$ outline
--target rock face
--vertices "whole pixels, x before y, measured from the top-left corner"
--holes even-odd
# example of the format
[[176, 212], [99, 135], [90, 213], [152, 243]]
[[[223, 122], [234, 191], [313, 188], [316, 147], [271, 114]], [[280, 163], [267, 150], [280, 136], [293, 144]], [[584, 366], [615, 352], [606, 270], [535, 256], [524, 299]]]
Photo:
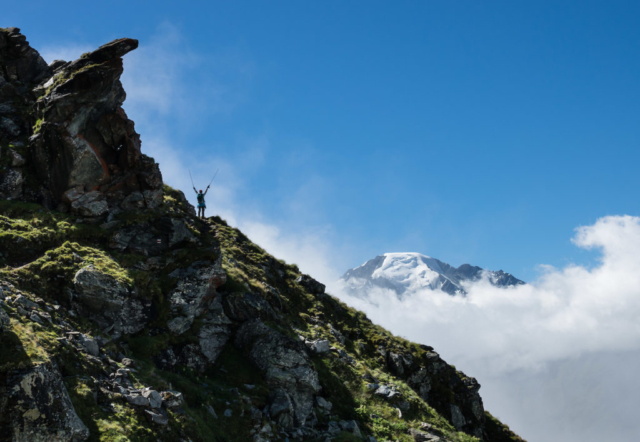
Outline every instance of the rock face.
[[117, 280], [112, 276], [98, 271], [92, 267], [88, 266], [78, 271], [73, 279], [75, 292], [74, 303], [80, 312], [86, 313], [87, 317], [97, 323], [102, 329], [117, 334], [132, 334], [142, 330], [148, 321], [150, 305], [148, 301], [144, 302], [136, 298], [133, 290], [128, 289], [125, 285]]
[[173, 323], [172, 329], [176, 334], [180, 334], [188, 329], [196, 318], [201, 316], [208, 308], [223, 314], [220, 298], [215, 289], [226, 282], [226, 275], [221, 265], [220, 256], [215, 262], [205, 261], [200, 261], [193, 264], [188, 268], [175, 271], [170, 276], [179, 278], [179, 282], [175, 290], [173, 290], [169, 297], [174, 318]]
[[[436, 352], [429, 352], [420, 360], [414, 360], [412, 356], [382, 350], [381, 352], [385, 356], [389, 370], [397, 376], [406, 379], [407, 383], [426, 401], [450, 421], [457, 430], [483, 438], [484, 434], [485, 418], [483, 403], [479, 393], [480, 385], [475, 378], [458, 376], [455, 369], [442, 360]], [[441, 395], [433, 394], [433, 391], [441, 390], [443, 387], [452, 392], [451, 401], [445, 400]]]
[[[204, 413], [218, 420], [213, 437], [222, 440], [330, 440], [347, 436], [373, 442], [376, 436], [397, 439], [407, 435], [405, 425], [376, 426], [373, 413], [368, 420], [354, 408], [372, 401], [389, 421], [415, 426], [419, 419], [435, 417], [416, 405], [422, 398], [457, 429], [487, 440], [504, 440], [488, 434], [478, 383], [447, 364], [429, 347], [411, 345], [372, 325], [365, 315], [347, 307], [328, 294], [320, 282], [268, 254], [218, 217], [200, 220], [183, 194], [163, 185], [157, 163], [141, 153], [140, 138], [121, 107], [126, 97], [120, 81], [123, 56], [137, 47], [137, 40], [118, 39], [72, 62], [56, 61], [48, 66], [16, 29], [0, 29], [0, 197], [41, 203], [52, 211], [24, 209], [32, 205], [16, 204], [21, 215], [2, 214], [0, 245], [34, 249], [33, 256], [21, 263], [8, 262], [4, 248], [0, 253], [0, 263], [16, 284], [0, 283], [0, 441], [85, 441], [91, 435], [92, 439], [146, 440], [161, 429], [163, 440], [201, 440], [201, 421], [193, 413]], [[422, 427], [411, 432], [415, 440], [444, 440], [444, 435]], [[478, 268], [460, 267], [459, 274], [477, 276]], [[499, 284], [511, 285], [508, 275], [495, 274]], [[225, 423], [244, 433], [229, 437]], [[171, 388], [173, 383], [186, 386], [185, 396]], [[81, 422], [72, 405], [72, 399], [85, 422]], [[145, 388], [142, 378], [154, 383]], [[401, 379], [412, 389], [401, 387]]]
[[10, 323], [10, 319], [9, 317], [2, 308], [1, 306], [0, 308], [0, 337], [3, 333], [6, 327], [8, 327]]
[[[122, 57], [139, 46], [137, 40], [125, 38], [108, 43], [72, 62], [57, 62], [50, 67], [28, 43], [16, 28], [0, 31], [0, 109], [0, 141], [28, 147], [25, 158], [14, 150], [1, 153], [11, 162], [0, 171], [0, 197], [38, 201], [51, 208], [57, 207], [82, 217], [101, 218], [108, 213], [135, 208], [155, 208], [162, 203], [162, 179], [157, 163], [140, 152], [140, 138], [121, 106], [126, 96], [119, 79], [123, 71]], [[27, 192], [23, 185], [26, 173], [32, 175], [41, 186]]]
[[273, 392], [269, 411], [271, 416], [281, 425], [286, 428], [294, 425], [303, 426], [309, 417], [314, 403], [314, 397], [320, 390], [320, 386], [317, 373], [313, 367], [302, 343], [289, 338], [270, 328], [261, 321], [257, 319], [244, 323], [238, 331], [235, 342], [238, 347], [245, 349], [256, 366], [265, 372], [265, 379]]
[[6, 414], [3, 418], [8, 417], [10, 427], [12, 431], [12, 440], [16, 442], [39, 441], [37, 442], [60, 441], [78, 442], [86, 440], [89, 436], [89, 431], [76, 413], [67, 392], [57, 367], [54, 363], [46, 363], [32, 367], [26, 371], [14, 374], [8, 381], [7, 394], [7, 409]]

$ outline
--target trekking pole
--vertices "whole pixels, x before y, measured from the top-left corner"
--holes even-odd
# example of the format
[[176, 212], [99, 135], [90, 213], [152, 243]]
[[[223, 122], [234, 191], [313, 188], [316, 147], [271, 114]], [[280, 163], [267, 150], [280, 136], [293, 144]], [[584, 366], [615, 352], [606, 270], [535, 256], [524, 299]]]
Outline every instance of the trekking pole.
[[220, 169], [217, 169], [212, 179], [207, 187], [208, 188], [209, 188], [211, 183], [212, 183], [216, 176], [219, 170]]
[[189, 174], [191, 179], [193, 188], [195, 189], [195, 185], [192, 178], [190, 170], [191, 169], [187, 169], [189, 170]]

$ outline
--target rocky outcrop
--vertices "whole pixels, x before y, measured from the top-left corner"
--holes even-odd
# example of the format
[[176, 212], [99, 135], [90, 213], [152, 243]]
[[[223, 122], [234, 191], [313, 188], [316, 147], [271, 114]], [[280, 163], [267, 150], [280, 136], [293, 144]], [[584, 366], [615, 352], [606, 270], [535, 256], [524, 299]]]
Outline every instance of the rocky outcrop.
[[261, 320], [257, 319], [243, 323], [236, 336], [235, 344], [246, 351], [253, 362], [260, 370], [264, 371], [264, 377], [272, 392], [271, 403], [269, 410], [271, 417], [283, 427], [289, 428], [295, 425], [304, 426], [311, 413], [314, 402], [314, 397], [320, 390], [320, 386], [317, 373], [313, 367], [302, 343], [287, 337], [265, 325]]
[[135, 289], [129, 289], [121, 282], [112, 276], [98, 271], [91, 266], [79, 269], [74, 278], [73, 304], [77, 306], [77, 310], [99, 325], [101, 329], [114, 335], [127, 334], [133, 334], [143, 329], [149, 319], [151, 306], [149, 301], [144, 301], [135, 297]]
[[[153, 209], [162, 204], [162, 179], [157, 163], [140, 152], [141, 142], [132, 122], [121, 107], [126, 97], [120, 79], [123, 69], [122, 57], [139, 46], [137, 40], [125, 38], [108, 43], [72, 62], [56, 61], [50, 67], [30, 45], [16, 27], [0, 31], [0, 144], [9, 146], [0, 156], [0, 198], [22, 199], [41, 202], [46, 206], [63, 210], [85, 218], [101, 219], [108, 213], [142, 208]], [[23, 187], [27, 175], [33, 176], [38, 185], [28, 191]]]
[[54, 441], [77, 442], [86, 440], [89, 436], [89, 431], [77, 414], [72, 404], [57, 366], [52, 361], [32, 367], [24, 372], [14, 373], [7, 381], [7, 401], [6, 410], [12, 434], [10, 439], [17, 442], [37, 441], [42, 442]]
[[[154, 208], [161, 202], [162, 180], [157, 164], [140, 152], [140, 138], [121, 106], [126, 96], [120, 80], [123, 69], [122, 57], [138, 46], [137, 40], [124, 38], [109, 43], [75, 61], [63, 65], [57, 68], [53, 76], [35, 91], [41, 96], [36, 104], [36, 114], [41, 122], [30, 140], [30, 148], [38, 177], [48, 190], [52, 206], [64, 204], [63, 195], [70, 189], [75, 188], [88, 193], [99, 192], [102, 196], [92, 195], [89, 199], [107, 201], [110, 208], [116, 210], [131, 209], [129, 200], [137, 196], [141, 207]], [[101, 211], [82, 210], [83, 204], [71, 204], [69, 210], [83, 216], [102, 216]]]
[[[430, 351], [426, 353], [421, 360], [417, 361], [410, 355], [385, 351], [381, 348], [379, 351], [386, 357], [387, 365], [392, 373], [407, 380], [408, 385], [418, 393], [420, 397], [431, 405], [440, 413], [449, 420], [456, 429], [483, 438], [484, 434], [485, 419], [483, 403], [479, 393], [480, 385], [473, 377], [459, 376], [455, 369], [442, 360], [436, 352]], [[433, 394], [433, 390], [442, 390], [443, 388], [453, 393], [445, 399], [441, 394]]]
[[170, 322], [169, 326], [175, 334], [181, 334], [190, 328], [196, 318], [201, 316], [207, 310], [214, 312], [220, 317], [223, 324], [225, 319], [220, 297], [216, 291], [226, 280], [226, 275], [221, 265], [221, 256], [215, 261], [199, 261], [194, 263], [186, 269], [179, 269], [169, 275], [179, 279], [177, 287], [170, 293], [169, 298], [174, 319]]

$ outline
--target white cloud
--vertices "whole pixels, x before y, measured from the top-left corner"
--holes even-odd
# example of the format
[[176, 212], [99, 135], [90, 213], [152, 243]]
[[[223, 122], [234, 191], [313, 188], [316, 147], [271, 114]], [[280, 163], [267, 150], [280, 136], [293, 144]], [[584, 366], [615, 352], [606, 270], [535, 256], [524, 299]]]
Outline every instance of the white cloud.
[[[467, 285], [468, 297], [452, 297], [442, 292], [413, 293], [400, 302], [394, 294], [384, 290], [373, 291], [368, 294], [373, 304], [345, 295], [340, 297], [366, 312], [372, 320], [409, 339], [434, 346], [449, 361], [490, 387], [490, 391], [483, 393], [502, 415], [507, 415], [536, 440], [586, 440], [585, 430], [595, 420], [611, 434], [627, 435], [640, 429], [639, 425], [621, 420], [623, 415], [618, 414], [605, 422], [599, 407], [587, 406], [590, 400], [596, 404], [617, 399], [615, 407], [636, 405], [610, 392], [616, 377], [629, 380], [628, 397], [635, 397], [640, 391], [640, 386], [630, 380], [627, 370], [611, 362], [624, 356], [632, 361], [640, 362], [640, 218], [628, 216], [609, 216], [599, 219], [594, 225], [579, 227], [573, 241], [578, 247], [598, 249], [602, 254], [598, 264], [592, 267], [570, 265], [562, 269], [546, 267], [539, 279], [530, 284], [506, 289], [497, 288], [484, 281]], [[550, 409], [564, 418], [550, 419], [543, 428], [532, 424], [524, 417], [543, 416]], [[610, 361], [606, 366], [619, 372], [607, 373], [608, 379], [602, 376], [598, 357]], [[570, 381], [579, 367], [582, 378], [591, 382], [591, 387]], [[568, 424], [568, 416], [572, 416], [570, 432], [562, 428]], [[556, 439], [549, 439], [554, 432], [565, 435]], [[573, 416], [575, 410], [581, 410], [585, 415]], [[528, 393], [526, 397], [518, 396], [518, 391]], [[571, 404], [573, 411], [563, 409]], [[560, 366], [563, 370], [551, 369]]]

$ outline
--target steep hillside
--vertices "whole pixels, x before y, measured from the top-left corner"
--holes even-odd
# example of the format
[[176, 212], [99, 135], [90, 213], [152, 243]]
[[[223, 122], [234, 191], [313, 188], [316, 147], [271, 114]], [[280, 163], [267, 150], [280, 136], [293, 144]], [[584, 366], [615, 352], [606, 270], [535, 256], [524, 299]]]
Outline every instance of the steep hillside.
[[140, 152], [140, 139], [121, 107], [125, 94], [119, 81], [123, 55], [138, 45], [135, 40], [119, 39], [73, 62], [57, 61], [48, 67], [15, 28], [0, 30], [0, 190], [0, 290], [0, 441], [283, 441], [287, 440], [514, 441], [522, 440], [484, 410], [477, 382], [444, 362], [432, 348], [402, 340], [372, 323], [365, 316], [325, 293], [324, 286], [292, 266], [274, 258], [220, 218], [198, 219], [183, 194], [164, 185], [157, 165]]

